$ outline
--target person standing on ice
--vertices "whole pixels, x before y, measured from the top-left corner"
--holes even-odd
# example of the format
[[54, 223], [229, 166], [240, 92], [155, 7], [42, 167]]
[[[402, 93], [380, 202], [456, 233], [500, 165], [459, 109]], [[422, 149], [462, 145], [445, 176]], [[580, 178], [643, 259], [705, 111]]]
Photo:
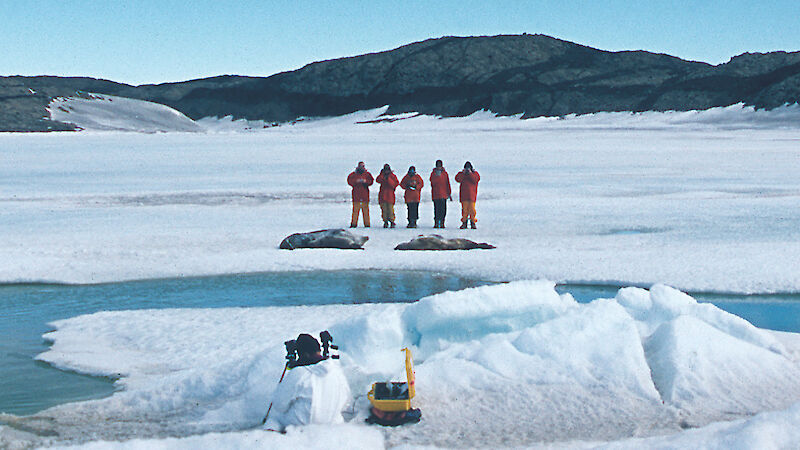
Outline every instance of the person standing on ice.
[[320, 353], [320, 343], [310, 334], [300, 334], [296, 340], [298, 359], [290, 368], [272, 395], [272, 403], [265, 425], [266, 430], [283, 432], [287, 426], [299, 426], [313, 424], [337, 424], [345, 422], [341, 412], [346, 410], [351, 400], [351, 395], [349, 385], [337, 359], [325, 359]]
[[476, 229], [476, 209], [475, 209], [477, 194], [477, 186], [480, 179], [479, 173], [473, 169], [471, 162], [467, 161], [464, 166], [464, 169], [455, 176], [455, 181], [460, 183], [460, 200], [462, 207], [462, 216], [460, 229], [466, 229], [468, 222], [471, 229]]
[[415, 166], [410, 166], [407, 173], [400, 182], [400, 186], [405, 190], [404, 199], [406, 203], [408, 212], [408, 224], [407, 228], [417, 228], [418, 213], [418, 209], [421, 197], [421, 191], [424, 185], [422, 177], [416, 173]]
[[450, 182], [449, 176], [443, 166], [442, 160], [437, 160], [434, 168], [430, 176], [432, 194], [432, 198], [434, 205], [434, 228], [445, 228], [445, 221], [447, 205], [446, 203], [449, 198], [452, 202]]
[[394, 206], [396, 200], [395, 193], [395, 189], [400, 184], [395, 174], [393, 173], [389, 164], [385, 164], [379, 175], [377, 176], [375, 181], [380, 185], [379, 196], [379, 202], [384, 228], [391, 226], [391, 228], [396, 228]]
[[366, 170], [364, 162], [360, 161], [355, 170], [348, 176], [347, 181], [352, 188], [352, 197], [353, 207], [350, 227], [353, 228], [357, 227], [359, 212], [363, 217], [364, 227], [370, 227], [369, 208], [369, 186], [373, 184], [374, 180], [372, 175]]

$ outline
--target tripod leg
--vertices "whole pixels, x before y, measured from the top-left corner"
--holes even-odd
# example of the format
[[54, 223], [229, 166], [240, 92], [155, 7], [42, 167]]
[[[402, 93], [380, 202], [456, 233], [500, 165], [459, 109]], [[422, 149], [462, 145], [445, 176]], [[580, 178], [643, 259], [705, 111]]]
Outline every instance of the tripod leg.
[[[269, 416], [273, 403], [271, 402], [269, 406], [265, 416], [262, 421], [263, 426], [266, 422]], [[279, 385], [281, 383], [284, 378], [286, 372], [288, 367], [288, 361], [284, 368], [283, 372], [279, 381]]]

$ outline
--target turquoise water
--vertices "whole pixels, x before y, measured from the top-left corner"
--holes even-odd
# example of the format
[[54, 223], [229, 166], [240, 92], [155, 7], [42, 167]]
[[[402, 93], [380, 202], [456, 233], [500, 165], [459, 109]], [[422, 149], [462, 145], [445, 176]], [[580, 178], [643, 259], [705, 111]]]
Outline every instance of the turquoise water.
[[[51, 406], [68, 402], [103, 397], [113, 392], [113, 379], [85, 376], [56, 369], [46, 364], [34, 361], [33, 357], [47, 349], [48, 345], [40, 336], [53, 328], [47, 324], [52, 321], [105, 310], [119, 310], [165, 308], [274, 306], [363, 303], [368, 302], [411, 302], [431, 294], [488, 284], [484, 281], [437, 273], [393, 271], [317, 271], [252, 274], [152, 280], [91, 285], [50, 285], [36, 284], [0, 285], [0, 374], [0, 411], [18, 415], [31, 414]], [[693, 294], [699, 301], [710, 301], [725, 310], [743, 317], [759, 327], [785, 331], [800, 332], [800, 295], [746, 296], [706, 294]], [[558, 285], [558, 292], [569, 292], [580, 302], [613, 297], [619, 288], [612, 286]]]

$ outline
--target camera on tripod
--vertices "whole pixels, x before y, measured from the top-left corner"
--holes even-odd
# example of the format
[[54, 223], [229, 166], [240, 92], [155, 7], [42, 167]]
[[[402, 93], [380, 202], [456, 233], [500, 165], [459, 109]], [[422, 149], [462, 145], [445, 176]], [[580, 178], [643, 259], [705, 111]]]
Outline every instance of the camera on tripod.
[[[292, 368], [301, 365], [305, 365], [327, 359], [339, 359], [339, 353], [335, 354], [331, 352], [333, 350], [338, 351], [339, 347], [332, 344], [333, 339], [330, 333], [326, 329], [320, 333], [321, 348], [322, 352], [319, 358], [310, 362], [308, 360], [308, 355], [301, 355], [300, 350], [296, 339], [285, 341], [286, 352], [287, 367]], [[305, 335], [309, 339], [313, 340], [313, 336]], [[301, 357], [306, 358], [301, 361]]]
[[329, 350], [339, 350], [338, 346], [332, 344], [333, 338], [327, 330], [325, 330], [320, 333], [320, 337], [322, 344], [323, 351], [322, 355], [325, 360], [329, 358], [334, 359], [339, 359], [340, 355], [336, 354], [331, 354]]
[[298, 351], [296, 340], [290, 340], [284, 342], [286, 349], [287, 353], [285, 357], [288, 367], [293, 367], [297, 361], [299, 356]]

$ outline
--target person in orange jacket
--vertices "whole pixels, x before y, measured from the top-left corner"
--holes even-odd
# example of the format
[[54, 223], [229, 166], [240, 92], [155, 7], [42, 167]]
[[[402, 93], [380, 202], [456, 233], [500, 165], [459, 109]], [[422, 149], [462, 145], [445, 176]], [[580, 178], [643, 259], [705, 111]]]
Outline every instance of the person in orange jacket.
[[400, 182], [400, 186], [405, 190], [404, 199], [406, 203], [408, 212], [408, 224], [407, 228], [417, 228], [418, 213], [418, 209], [421, 197], [421, 191], [424, 185], [422, 177], [418, 174], [417, 174], [414, 166], [410, 166], [407, 173]]
[[389, 164], [385, 164], [380, 173], [375, 180], [380, 185], [379, 196], [379, 200], [384, 228], [391, 226], [391, 228], [396, 228], [394, 206], [396, 200], [395, 195], [395, 189], [400, 184], [395, 174], [393, 173]]
[[372, 175], [366, 170], [364, 162], [362, 161], [358, 163], [357, 167], [347, 178], [347, 182], [352, 188], [352, 195], [353, 207], [350, 227], [353, 228], [357, 227], [359, 212], [363, 215], [363, 222], [365, 227], [370, 227], [369, 208], [369, 186], [373, 184], [374, 180]]
[[477, 186], [480, 179], [479, 173], [473, 169], [471, 162], [467, 161], [464, 166], [464, 169], [455, 176], [455, 181], [460, 183], [460, 200], [462, 207], [461, 229], [466, 229], [468, 221], [471, 229], [476, 229], [476, 211], [475, 207], [477, 195]]
[[443, 166], [442, 160], [437, 160], [434, 168], [430, 176], [432, 194], [432, 198], [434, 205], [434, 228], [445, 228], [445, 219], [447, 207], [446, 202], [448, 198], [452, 201], [450, 184], [449, 180], [449, 176]]

